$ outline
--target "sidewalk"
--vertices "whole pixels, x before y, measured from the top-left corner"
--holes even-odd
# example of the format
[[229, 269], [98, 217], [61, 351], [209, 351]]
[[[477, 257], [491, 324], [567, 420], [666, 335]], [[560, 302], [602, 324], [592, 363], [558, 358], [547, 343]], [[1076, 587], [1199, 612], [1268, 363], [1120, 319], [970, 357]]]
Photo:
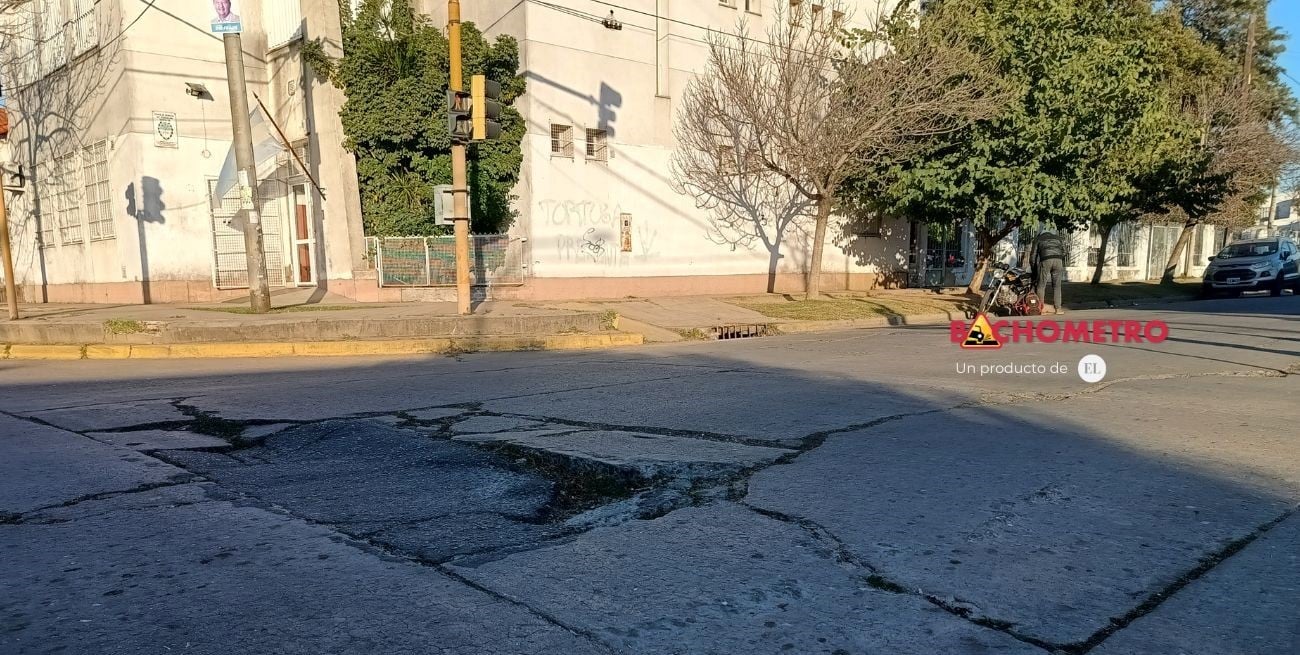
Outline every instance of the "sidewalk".
[[247, 300], [202, 304], [166, 305], [21, 305], [19, 321], [0, 321], [0, 357], [49, 359], [199, 357], [444, 353], [483, 350], [528, 350], [602, 347], [641, 344], [640, 335], [615, 331], [616, 315], [595, 311], [584, 312], [505, 302], [476, 302], [473, 316], [457, 316], [455, 303], [423, 303], [381, 304], [359, 303], [309, 290], [293, 290], [274, 294], [271, 314], [249, 314]]
[[[972, 301], [960, 292], [910, 289], [867, 292], [830, 292], [818, 301], [805, 301], [800, 295], [772, 294], [715, 297], [705, 296], [542, 302], [477, 302], [472, 316], [458, 316], [454, 303], [359, 303], [313, 290], [287, 290], [274, 294], [272, 314], [249, 314], [245, 300], [183, 305], [27, 305], [19, 322], [0, 321], [0, 358], [118, 358], [410, 354], [498, 350], [595, 348], [655, 342], [726, 339], [866, 327], [938, 325], [968, 317]], [[1119, 284], [1090, 287], [1079, 284], [1066, 289], [1066, 297], [1080, 300], [1065, 306], [1074, 309], [1188, 300], [1191, 286], [1170, 288], [1146, 284]]]

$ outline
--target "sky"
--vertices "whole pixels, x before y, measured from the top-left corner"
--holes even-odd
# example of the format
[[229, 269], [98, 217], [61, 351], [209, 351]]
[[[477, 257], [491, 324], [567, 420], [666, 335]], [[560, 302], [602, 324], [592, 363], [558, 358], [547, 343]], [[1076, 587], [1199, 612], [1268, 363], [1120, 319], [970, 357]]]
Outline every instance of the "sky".
[[1271, 24], [1279, 26], [1289, 37], [1286, 51], [1281, 58], [1281, 63], [1290, 77], [1295, 79], [1287, 79], [1296, 95], [1300, 97], [1300, 0], [1271, 0], [1268, 11]]

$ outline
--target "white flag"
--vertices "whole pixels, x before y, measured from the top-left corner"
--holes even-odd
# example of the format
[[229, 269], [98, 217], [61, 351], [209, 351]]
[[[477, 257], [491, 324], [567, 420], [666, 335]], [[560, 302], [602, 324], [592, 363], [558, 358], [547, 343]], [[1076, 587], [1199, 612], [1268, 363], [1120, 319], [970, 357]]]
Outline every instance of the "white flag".
[[[263, 176], [263, 164], [274, 159], [280, 153], [285, 151], [284, 145], [273, 133], [269, 122], [264, 116], [259, 106], [250, 111], [250, 124], [254, 159], [259, 179]], [[222, 200], [230, 190], [238, 184], [234, 147], [233, 142], [218, 177], [212, 204], [213, 207], [220, 207]]]

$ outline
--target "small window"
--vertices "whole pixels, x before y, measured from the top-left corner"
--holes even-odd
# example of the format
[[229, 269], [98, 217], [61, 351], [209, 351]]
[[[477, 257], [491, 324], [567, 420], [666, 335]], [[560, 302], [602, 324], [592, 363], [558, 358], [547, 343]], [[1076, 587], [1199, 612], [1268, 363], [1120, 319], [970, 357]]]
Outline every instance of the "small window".
[[735, 150], [734, 146], [728, 145], [720, 145], [718, 148], [718, 156], [719, 172], [725, 175], [735, 175], [739, 172], [739, 168], [737, 164]]
[[607, 134], [605, 130], [593, 129], [588, 129], [586, 132], [586, 155], [589, 160], [604, 162], [608, 160]]
[[572, 133], [572, 127], [568, 125], [551, 124], [551, 155], [555, 156], [572, 158], [574, 155]]
[[755, 14], [761, 14], [761, 6], [762, 0], [744, 0], [744, 7], [747, 12]]
[[834, 25], [840, 25], [844, 22], [845, 16], [844, 12], [839, 10], [832, 10], [832, 20]]
[[882, 237], [884, 230], [884, 216], [878, 213], [872, 213], [864, 216], [857, 217], [854, 221], [854, 233], [859, 237]]
[[731, 8], [736, 8], [736, 0], [719, 0], [719, 4]]

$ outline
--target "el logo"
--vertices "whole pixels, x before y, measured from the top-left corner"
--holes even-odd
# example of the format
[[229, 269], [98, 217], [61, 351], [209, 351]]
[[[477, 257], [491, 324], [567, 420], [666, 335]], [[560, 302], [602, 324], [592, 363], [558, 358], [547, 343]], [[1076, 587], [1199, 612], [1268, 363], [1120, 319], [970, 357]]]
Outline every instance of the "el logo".
[[981, 313], [976, 316], [961, 346], [965, 349], [998, 349], [1003, 345], [996, 337], [993, 329], [985, 315]]

